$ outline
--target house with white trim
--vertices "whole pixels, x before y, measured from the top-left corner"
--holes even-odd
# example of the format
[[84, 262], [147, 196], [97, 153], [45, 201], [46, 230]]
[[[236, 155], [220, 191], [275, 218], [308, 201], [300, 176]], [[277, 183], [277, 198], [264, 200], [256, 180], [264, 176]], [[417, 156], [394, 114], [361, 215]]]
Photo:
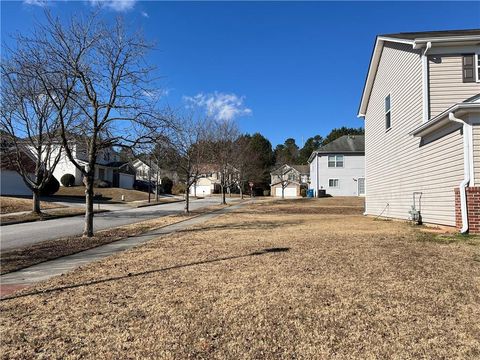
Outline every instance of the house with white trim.
[[480, 34], [480, 29], [471, 30], [400, 33], [377, 36], [374, 47], [357, 116], [364, 118], [365, 132], [366, 214], [401, 219], [410, 219], [427, 223], [455, 226], [462, 232], [480, 233]]
[[310, 180], [309, 188], [314, 190], [314, 196], [361, 196], [365, 195], [365, 139], [364, 135], [345, 135], [321, 147], [312, 153], [308, 160], [310, 168]]
[[310, 180], [309, 175], [309, 167], [305, 165], [294, 165], [284, 164], [270, 173], [271, 178], [270, 191], [271, 196], [276, 197], [282, 197], [289, 198], [301, 196], [301, 189], [304, 188], [306, 189]]

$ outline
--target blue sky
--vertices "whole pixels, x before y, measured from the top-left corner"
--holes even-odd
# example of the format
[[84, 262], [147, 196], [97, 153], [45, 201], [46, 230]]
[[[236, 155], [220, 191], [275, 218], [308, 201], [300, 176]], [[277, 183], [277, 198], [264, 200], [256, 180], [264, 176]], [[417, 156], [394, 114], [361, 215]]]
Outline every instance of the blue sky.
[[[332, 128], [345, 125], [355, 127], [364, 125], [356, 115], [375, 35], [395, 32], [475, 28], [480, 27], [480, 2], [463, 3], [459, 2], [169, 2], [120, 0], [114, 2], [104, 1], [102, 13], [107, 19], [121, 13], [132, 28], [142, 28], [147, 38], [156, 42], [157, 49], [150, 54], [150, 61], [158, 67], [158, 73], [162, 76], [161, 85], [165, 93], [164, 101], [176, 106], [196, 104], [220, 118], [235, 118], [244, 132], [260, 132], [269, 138], [274, 146], [293, 136], [299, 145], [305, 139], [316, 134], [326, 135]], [[22, 2], [1, 2], [1, 40], [8, 43], [8, 33], [15, 31], [30, 31], [33, 18], [41, 20], [45, 3], [40, 0], [30, 0]], [[47, 4], [54, 13], [63, 16], [89, 10], [93, 1], [61, 1]]]

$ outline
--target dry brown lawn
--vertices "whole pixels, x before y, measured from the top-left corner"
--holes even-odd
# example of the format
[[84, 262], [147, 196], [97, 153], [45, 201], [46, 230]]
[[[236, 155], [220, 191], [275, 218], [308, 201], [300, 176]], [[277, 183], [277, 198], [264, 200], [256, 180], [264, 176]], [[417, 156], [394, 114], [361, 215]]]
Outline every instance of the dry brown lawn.
[[[32, 199], [12, 197], [0, 196], [0, 214], [5, 214], [19, 212], [27, 211], [31, 211], [33, 206]], [[41, 201], [41, 209], [46, 209], [59, 208], [63, 207], [62, 205]]]
[[[26, 222], [41, 221], [54, 219], [64, 217], [82, 215], [85, 213], [85, 209], [81, 207], [63, 207], [59, 208], [48, 209], [48, 212], [42, 212], [40, 215], [32, 212], [27, 213], [15, 214], [5, 214], [0, 217], [0, 221], [1, 225], [6, 225], [19, 223]], [[94, 212], [102, 212], [106, 210], [94, 210]]]
[[281, 201], [252, 205], [215, 219], [202, 226], [157, 239], [139, 247], [38, 285], [33, 294], [1, 302], [1, 352], [4, 358], [75, 358], [258, 359], [380, 358], [389, 359], [446, 358], [479, 359], [480, 352], [480, 239], [451, 236], [447, 242], [402, 222], [380, 221], [361, 216], [362, 204], [343, 202], [344, 214], [331, 198], [295, 201]]
[[[126, 203], [127, 202], [144, 200], [148, 200], [148, 194], [149, 193], [131, 189], [113, 188], [94, 188], [94, 194], [102, 194], [102, 198], [114, 201], [122, 201], [120, 196], [124, 195]], [[53, 196], [64, 196], [85, 197], [85, 187], [83, 186], [65, 187], [61, 186], [58, 192]], [[152, 198], [153, 200], [155, 196], [153, 193]]]

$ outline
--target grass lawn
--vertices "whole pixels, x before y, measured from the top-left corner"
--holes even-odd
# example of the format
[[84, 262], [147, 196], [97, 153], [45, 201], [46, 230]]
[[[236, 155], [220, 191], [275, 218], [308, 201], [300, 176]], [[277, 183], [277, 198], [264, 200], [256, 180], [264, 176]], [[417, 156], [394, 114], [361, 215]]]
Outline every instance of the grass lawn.
[[[137, 201], [144, 200], [148, 200], [148, 194], [149, 193], [131, 189], [113, 188], [94, 188], [94, 194], [102, 194], [102, 196], [105, 200], [109, 200], [117, 202], [121, 202], [122, 195], [126, 196], [125, 197], [125, 202]], [[85, 187], [83, 186], [65, 187], [61, 186], [59, 190], [53, 197], [57, 196], [62, 197], [66, 196], [73, 197], [78, 197], [85, 198]], [[152, 199], [154, 199], [156, 195], [152, 194]]]
[[185, 359], [190, 358], [217, 359], [369, 358], [480, 358], [480, 239], [471, 237], [445, 236], [422, 232], [404, 222], [378, 221], [361, 215], [363, 208], [360, 199], [312, 199], [261, 202], [222, 216], [203, 225], [154, 240], [142, 246], [81, 268], [73, 272], [38, 285], [36, 294], [0, 302], [1, 353], [4, 358], [114, 358], [119, 357]]
[[37, 264], [45, 261], [76, 253], [85, 250], [114, 242], [121, 239], [134, 236], [185, 220], [202, 213], [220, 209], [224, 205], [215, 205], [192, 211], [188, 215], [184, 214], [171, 215], [105, 230], [97, 231], [94, 237], [90, 238], [83, 238], [81, 235], [44, 241], [30, 246], [12, 250], [2, 251], [0, 254], [1, 265], [0, 274], [4, 274]]
[[[16, 223], [49, 220], [64, 217], [82, 215], [85, 213], [85, 209], [81, 207], [62, 207], [57, 209], [58, 208], [51, 209], [50, 208], [48, 212], [44, 212], [40, 215], [31, 212], [22, 214], [5, 214], [0, 217], [0, 221], [2, 225], [14, 224]], [[94, 210], [95, 213], [100, 211]]]
[[[12, 197], [0, 196], [0, 214], [5, 214], [26, 211], [31, 211], [33, 206], [32, 199]], [[48, 209], [64, 207], [62, 205], [46, 202], [41, 201], [41, 209]]]

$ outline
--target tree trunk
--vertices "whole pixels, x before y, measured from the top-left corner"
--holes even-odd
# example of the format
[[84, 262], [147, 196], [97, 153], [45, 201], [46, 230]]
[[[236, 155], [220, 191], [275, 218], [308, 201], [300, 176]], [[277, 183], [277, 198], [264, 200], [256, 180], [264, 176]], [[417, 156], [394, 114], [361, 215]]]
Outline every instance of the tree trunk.
[[39, 191], [38, 190], [34, 190], [36, 191], [33, 191], [33, 207], [32, 209], [33, 213], [38, 214], [42, 213], [41, 212], [40, 203]]
[[242, 187], [242, 186], [239, 187], [241, 199], [243, 200], [244, 198]]
[[93, 211], [94, 203], [94, 190], [93, 185], [94, 181], [92, 175], [88, 175], [84, 177], [86, 209], [85, 214], [85, 220], [83, 236], [86, 237], [93, 237], [94, 233], [93, 228], [93, 221], [94, 209]]
[[185, 191], [185, 202], [184, 213], [187, 214], [189, 213], [189, 191], [190, 187], [187, 187]]
[[222, 186], [222, 204], [225, 205], [226, 203], [226, 201], [225, 186]]

